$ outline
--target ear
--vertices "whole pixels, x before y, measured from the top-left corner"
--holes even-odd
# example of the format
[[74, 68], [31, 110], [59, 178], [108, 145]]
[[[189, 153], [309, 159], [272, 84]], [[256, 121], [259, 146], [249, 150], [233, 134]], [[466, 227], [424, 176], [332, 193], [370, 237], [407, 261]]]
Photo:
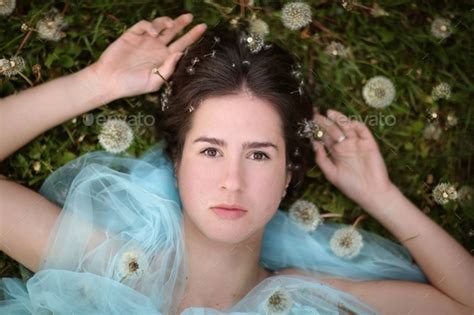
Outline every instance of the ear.
[[286, 179], [285, 187], [287, 188], [290, 182], [291, 182], [292, 176], [292, 172], [288, 170], [287, 172]]

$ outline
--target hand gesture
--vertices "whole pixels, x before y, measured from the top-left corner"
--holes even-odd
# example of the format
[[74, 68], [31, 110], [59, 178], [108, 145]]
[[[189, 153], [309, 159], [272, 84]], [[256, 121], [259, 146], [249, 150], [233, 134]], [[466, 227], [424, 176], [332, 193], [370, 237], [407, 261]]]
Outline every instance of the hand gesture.
[[314, 121], [322, 128], [324, 135], [321, 140], [313, 140], [313, 146], [316, 151], [316, 161], [326, 178], [343, 193], [360, 205], [365, 205], [371, 198], [387, 192], [394, 187], [389, 178], [387, 170], [376, 141], [366, 125], [361, 122], [355, 120], [351, 120], [343, 114], [333, 110], [328, 110], [326, 117], [317, 113], [314, 116]]
[[112, 99], [148, 93], [158, 90], [164, 82], [162, 78], [168, 79], [172, 75], [176, 64], [185, 49], [199, 39], [206, 29], [206, 24], [199, 24], [170, 44], [174, 37], [186, 27], [193, 19], [192, 14], [184, 14], [173, 20], [168, 17], [160, 17], [150, 22], [142, 20], [134, 25], [123, 34], [105, 50], [98, 61], [91, 66], [102, 89], [111, 95]]

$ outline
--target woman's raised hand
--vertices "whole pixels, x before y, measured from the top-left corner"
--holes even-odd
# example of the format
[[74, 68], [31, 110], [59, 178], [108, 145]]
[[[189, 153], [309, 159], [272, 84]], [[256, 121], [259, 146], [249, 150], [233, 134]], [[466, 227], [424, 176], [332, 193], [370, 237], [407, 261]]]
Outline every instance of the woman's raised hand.
[[184, 14], [173, 20], [168, 17], [160, 17], [150, 22], [143, 20], [135, 24], [123, 34], [104, 51], [99, 60], [90, 66], [97, 79], [98, 88], [105, 89], [112, 99], [148, 93], [158, 90], [164, 82], [162, 78], [153, 71], [154, 67], [166, 80], [172, 75], [176, 64], [185, 49], [199, 39], [206, 30], [206, 24], [200, 24], [196, 26], [182, 36], [171, 43], [175, 36], [185, 28], [193, 19], [192, 14]]
[[370, 131], [364, 123], [350, 119], [341, 113], [334, 110], [327, 110], [327, 117], [318, 113], [314, 114], [314, 121], [324, 130], [324, 135], [321, 141], [313, 140], [313, 146], [316, 152], [316, 161], [326, 178], [343, 193], [360, 205], [364, 206], [371, 202], [375, 197], [381, 196], [394, 188], [394, 184], [390, 181], [387, 170], [376, 141]]

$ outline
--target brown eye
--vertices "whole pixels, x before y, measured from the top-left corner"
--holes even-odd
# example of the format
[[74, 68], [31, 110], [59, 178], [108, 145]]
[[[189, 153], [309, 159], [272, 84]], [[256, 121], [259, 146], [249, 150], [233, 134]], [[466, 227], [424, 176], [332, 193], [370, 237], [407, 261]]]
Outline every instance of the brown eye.
[[207, 148], [201, 152], [203, 154], [210, 157], [216, 157], [217, 155], [217, 150], [213, 148]]
[[264, 160], [269, 159], [268, 155], [263, 152], [259, 151], [258, 152], [254, 152], [253, 155], [255, 160], [263, 161]]

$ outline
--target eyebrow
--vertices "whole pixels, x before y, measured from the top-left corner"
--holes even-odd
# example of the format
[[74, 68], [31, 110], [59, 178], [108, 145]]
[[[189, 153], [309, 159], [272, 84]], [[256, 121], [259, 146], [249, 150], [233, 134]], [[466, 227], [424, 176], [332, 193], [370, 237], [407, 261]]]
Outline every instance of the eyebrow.
[[[246, 149], [250, 149], [263, 148], [272, 147], [277, 151], [278, 151], [278, 147], [274, 144], [271, 142], [266, 142], [246, 141], [242, 146], [242, 148]], [[205, 142], [224, 147], [227, 147], [227, 143], [223, 140], [211, 137], [207, 137], [203, 136], [198, 138], [193, 141], [193, 144], [199, 142]]]

